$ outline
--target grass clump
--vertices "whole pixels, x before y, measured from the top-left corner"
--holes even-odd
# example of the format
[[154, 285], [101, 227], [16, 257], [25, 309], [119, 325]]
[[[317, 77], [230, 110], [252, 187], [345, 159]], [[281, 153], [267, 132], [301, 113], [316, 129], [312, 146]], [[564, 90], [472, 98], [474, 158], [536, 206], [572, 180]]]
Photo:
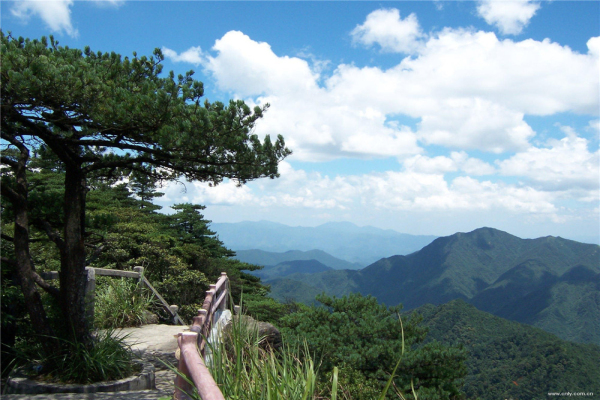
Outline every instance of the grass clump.
[[140, 326], [148, 321], [149, 310], [154, 304], [151, 293], [139, 284], [137, 280], [122, 278], [118, 279], [112, 278], [100, 280], [96, 291], [96, 296], [94, 320], [96, 327], [105, 329]]
[[210, 356], [208, 365], [212, 375], [222, 392], [225, 398], [244, 400], [281, 399], [298, 400], [315, 398], [317, 389], [317, 375], [312, 358], [300, 350], [287, 347], [280, 351], [275, 351], [269, 348], [265, 349], [261, 344], [265, 338], [259, 336], [255, 325], [247, 324], [245, 320], [236, 316], [228, 329], [224, 333], [223, 341], [210, 347]]
[[125, 344], [125, 337], [119, 337], [115, 335], [113, 330], [98, 331], [88, 343], [81, 343], [59, 338], [58, 342], [61, 348], [51, 355], [44, 355], [40, 346], [17, 349], [17, 365], [22, 365], [22, 371], [31, 377], [40, 380], [51, 382], [86, 384], [103, 381], [108, 381], [120, 379], [130, 376], [141, 368], [138, 364], [133, 363], [134, 355], [129, 345]]

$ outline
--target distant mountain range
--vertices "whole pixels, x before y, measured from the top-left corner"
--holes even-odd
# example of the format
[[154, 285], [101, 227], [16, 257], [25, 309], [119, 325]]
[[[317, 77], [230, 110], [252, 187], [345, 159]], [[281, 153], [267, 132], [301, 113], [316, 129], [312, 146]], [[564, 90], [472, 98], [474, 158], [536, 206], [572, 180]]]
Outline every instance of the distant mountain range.
[[337, 258], [364, 266], [368, 265], [384, 257], [395, 255], [404, 255], [417, 251], [434, 240], [437, 236], [418, 236], [401, 233], [393, 230], [385, 230], [368, 226], [360, 227], [348, 222], [333, 222], [314, 227], [293, 227], [277, 223], [265, 221], [257, 222], [223, 223], [212, 223], [210, 228], [218, 234], [219, 238], [229, 248], [236, 251], [257, 249], [270, 252], [285, 252], [291, 250], [309, 251], [316, 249], [324, 251]]
[[429, 328], [426, 342], [436, 340], [447, 345], [463, 345], [468, 353], [467, 365], [468, 371], [463, 390], [468, 399], [494, 400], [499, 399], [546, 399], [549, 393], [584, 392], [600, 393], [600, 347], [592, 344], [579, 344], [568, 342], [537, 328], [503, 319], [481, 311], [461, 300], [455, 300], [439, 306], [425, 305], [414, 310], [424, 317], [422, 324]]
[[600, 343], [600, 247], [555, 237], [523, 239], [492, 228], [481, 228], [469, 233], [460, 233], [437, 239], [419, 251], [406, 255], [398, 255], [382, 259], [359, 271], [345, 270], [333, 270], [312, 274], [290, 274], [265, 280], [271, 285], [274, 298], [312, 302], [316, 293], [324, 292], [338, 296], [353, 292], [372, 295], [387, 305], [404, 304], [406, 309], [412, 309], [428, 303], [441, 304], [458, 298], [470, 302], [478, 308], [506, 318], [540, 327], [564, 339], [587, 343]]
[[310, 260], [315, 260], [332, 269], [360, 269], [364, 267], [359, 264], [352, 263], [335, 257], [321, 250], [300, 251], [296, 250], [292, 250], [280, 253], [254, 249], [252, 250], [237, 250], [234, 258], [247, 263], [264, 266], [274, 266], [278, 264], [291, 261]]

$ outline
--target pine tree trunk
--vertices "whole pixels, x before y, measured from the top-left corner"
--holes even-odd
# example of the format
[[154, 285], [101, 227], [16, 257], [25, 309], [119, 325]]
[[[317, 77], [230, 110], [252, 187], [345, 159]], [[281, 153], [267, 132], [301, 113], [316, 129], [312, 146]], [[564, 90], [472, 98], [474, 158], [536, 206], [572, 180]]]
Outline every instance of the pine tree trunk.
[[28, 192], [26, 172], [26, 167], [29, 157], [29, 152], [23, 145], [17, 167], [12, 170], [15, 172], [16, 183], [14, 194], [11, 199], [15, 217], [14, 239], [14, 244], [16, 263], [16, 270], [23, 295], [24, 295], [25, 305], [35, 331], [44, 337], [41, 341], [44, 351], [47, 355], [51, 355], [57, 350], [57, 346], [49, 337], [54, 336], [53, 332], [46, 315], [38, 288], [33, 278], [34, 268], [30, 254], [29, 239], [28, 198]]
[[64, 246], [61, 252], [61, 271], [60, 275], [62, 307], [63, 314], [73, 334], [73, 339], [81, 343], [88, 343], [90, 339], [90, 324], [86, 312], [85, 291], [87, 276], [85, 268], [85, 247], [84, 243], [85, 225], [85, 211], [86, 181], [79, 165], [78, 168], [66, 168], [64, 210], [65, 219], [64, 234]]

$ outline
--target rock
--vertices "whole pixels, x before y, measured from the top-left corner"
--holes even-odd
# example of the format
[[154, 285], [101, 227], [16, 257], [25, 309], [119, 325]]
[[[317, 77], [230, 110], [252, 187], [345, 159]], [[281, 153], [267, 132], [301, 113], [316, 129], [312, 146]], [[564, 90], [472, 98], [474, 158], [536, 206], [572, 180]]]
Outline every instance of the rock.
[[271, 324], [266, 322], [256, 321], [258, 327], [258, 331], [259, 337], [265, 337], [261, 342], [261, 347], [266, 349], [271, 348], [274, 350], [279, 350], [282, 346], [282, 337], [280, 332], [275, 326]]
[[152, 324], [157, 324], [159, 323], [159, 319], [158, 315], [146, 310], [145, 309], [142, 313], [142, 318], [144, 322], [143, 325]]
[[[242, 324], [246, 325], [251, 329], [257, 329], [258, 337], [263, 338], [260, 342], [260, 347], [266, 350], [270, 349], [279, 350], [282, 346], [282, 337], [280, 331], [273, 325], [269, 323], [255, 320], [249, 316], [243, 315], [240, 316]], [[225, 332], [229, 329], [231, 325], [225, 326]], [[238, 319], [238, 316], [234, 317]]]

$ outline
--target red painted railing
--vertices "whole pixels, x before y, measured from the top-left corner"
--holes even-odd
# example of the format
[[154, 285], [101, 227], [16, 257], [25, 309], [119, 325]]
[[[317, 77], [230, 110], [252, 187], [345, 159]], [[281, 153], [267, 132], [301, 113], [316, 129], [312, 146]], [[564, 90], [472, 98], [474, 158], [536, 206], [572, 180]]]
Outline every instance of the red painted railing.
[[[218, 310], [226, 310], [229, 293], [229, 280], [226, 273], [222, 273], [216, 284], [210, 285], [210, 289], [206, 292], [206, 296], [202, 307], [199, 311], [198, 316], [194, 317], [190, 332], [180, 333], [178, 339], [180, 354], [178, 365], [178, 374], [175, 380], [174, 400], [180, 400], [190, 399], [187, 394], [192, 393], [195, 385], [201, 400], [224, 400], [222, 393], [206, 366], [204, 360], [206, 343], [212, 328], [214, 313]], [[193, 385], [187, 381], [192, 381]]]

